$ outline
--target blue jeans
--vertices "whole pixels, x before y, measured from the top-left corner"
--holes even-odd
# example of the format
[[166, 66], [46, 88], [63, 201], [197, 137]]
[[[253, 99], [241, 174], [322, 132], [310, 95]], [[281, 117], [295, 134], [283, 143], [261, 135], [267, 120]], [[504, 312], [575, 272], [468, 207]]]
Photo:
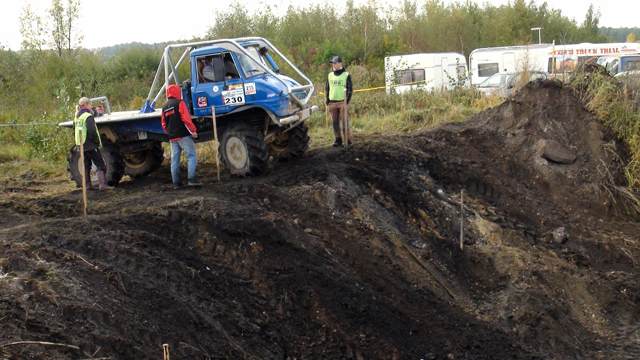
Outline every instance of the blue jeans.
[[187, 136], [175, 141], [171, 141], [171, 172], [174, 185], [181, 183], [181, 178], [179, 166], [180, 166], [180, 159], [183, 149], [187, 157], [188, 167], [188, 177], [189, 181], [195, 181], [195, 175], [197, 160], [195, 145], [194, 140], [189, 136]]

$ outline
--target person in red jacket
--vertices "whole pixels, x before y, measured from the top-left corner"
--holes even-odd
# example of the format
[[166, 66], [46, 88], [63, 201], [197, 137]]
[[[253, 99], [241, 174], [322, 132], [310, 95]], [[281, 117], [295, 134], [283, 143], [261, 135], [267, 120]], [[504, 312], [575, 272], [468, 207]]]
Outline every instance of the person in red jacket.
[[196, 181], [196, 170], [197, 158], [194, 139], [198, 137], [196, 128], [192, 121], [186, 105], [181, 96], [181, 90], [179, 86], [170, 84], [167, 88], [167, 103], [163, 106], [161, 116], [162, 126], [165, 132], [169, 135], [171, 147], [171, 170], [174, 189], [178, 189], [183, 186], [179, 167], [180, 165], [180, 157], [183, 149], [186, 155], [188, 166], [188, 186], [200, 186], [203, 184]]

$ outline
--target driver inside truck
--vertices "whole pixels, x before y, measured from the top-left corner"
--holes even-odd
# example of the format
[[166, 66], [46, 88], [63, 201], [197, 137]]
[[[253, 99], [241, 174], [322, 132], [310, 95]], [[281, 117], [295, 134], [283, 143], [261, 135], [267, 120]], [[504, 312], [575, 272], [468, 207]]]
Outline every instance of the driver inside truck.
[[204, 65], [204, 66], [202, 70], [202, 78], [203, 76], [205, 82], [210, 82], [221, 81], [216, 78], [216, 76], [212, 63], [211, 59], [203, 59], [205, 60], [201, 60]]
[[[202, 60], [203, 64], [202, 72], [203, 82], [219, 82], [223, 81], [223, 71], [224, 73], [224, 79], [228, 80], [239, 77], [235, 69], [235, 66], [231, 60], [230, 64], [226, 59], [224, 61], [221, 56], [214, 56], [214, 57]], [[224, 63], [224, 70], [223, 67], [223, 61]], [[200, 64], [197, 65], [200, 67]]]

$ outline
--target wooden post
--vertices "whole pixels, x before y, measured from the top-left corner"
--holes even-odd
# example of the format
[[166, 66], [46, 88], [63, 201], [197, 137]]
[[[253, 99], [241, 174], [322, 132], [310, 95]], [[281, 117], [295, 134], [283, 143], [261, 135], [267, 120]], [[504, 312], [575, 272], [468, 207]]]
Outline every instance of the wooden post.
[[326, 126], [329, 127], [330, 125], [329, 121], [329, 117], [328, 104], [326, 104], [325, 107], [325, 118]]
[[85, 218], [87, 215], [87, 207], [86, 184], [86, 178], [84, 158], [83, 136], [82, 129], [79, 129], [80, 147], [80, 151], [81, 173], [82, 182], [83, 204], [83, 211]]
[[163, 344], [163, 360], [170, 360], [169, 349], [169, 345], [167, 344]]
[[212, 112], [212, 120], [214, 135], [214, 154], [216, 159], [217, 173], [217, 180], [220, 181], [220, 176], [219, 157], [219, 147], [220, 145], [218, 140], [217, 131], [216, 117], [215, 110], [215, 106], [211, 106]]
[[464, 242], [464, 189], [462, 189], [461, 192], [460, 202], [461, 202], [460, 227], [460, 249], [463, 250], [464, 245], [463, 240]]
[[342, 121], [344, 137], [343, 136], [345, 148], [346, 149], [348, 150], [349, 144], [349, 139], [347, 138], [348, 134], [347, 128], [348, 124], [348, 120], [347, 119], [348, 115], [347, 100], [347, 90], [345, 87], [344, 91], [343, 108]]
[[555, 74], [556, 60], [555, 43], [555, 40], [553, 40], [552, 57], [553, 55], [552, 64], [552, 78], [555, 78]]

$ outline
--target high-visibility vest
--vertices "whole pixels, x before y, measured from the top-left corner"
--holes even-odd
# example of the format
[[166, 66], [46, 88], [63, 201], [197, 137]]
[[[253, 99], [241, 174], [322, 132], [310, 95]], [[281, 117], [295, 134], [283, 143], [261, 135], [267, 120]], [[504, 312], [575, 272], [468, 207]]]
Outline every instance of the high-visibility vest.
[[334, 72], [329, 73], [328, 77], [329, 85], [329, 101], [343, 101], [345, 98], [345, 89], [347, 84], [347, 80], [349, 73], [345, 71], [337, 77]]
[[[77, 117], [74, 119], [75, 137], [75, 144], [78, 146], [86, 142], [87, 131], [86, 120], [92, 114], [86, 112]], [[102, 148], [101, 138], [98, 135], [99, 143], [99, 148]], [[82, 131], [82, 139], [80, 139], [80, 128]], [[96, 124], [96, 132], [99, 133], [98, 129]]]

